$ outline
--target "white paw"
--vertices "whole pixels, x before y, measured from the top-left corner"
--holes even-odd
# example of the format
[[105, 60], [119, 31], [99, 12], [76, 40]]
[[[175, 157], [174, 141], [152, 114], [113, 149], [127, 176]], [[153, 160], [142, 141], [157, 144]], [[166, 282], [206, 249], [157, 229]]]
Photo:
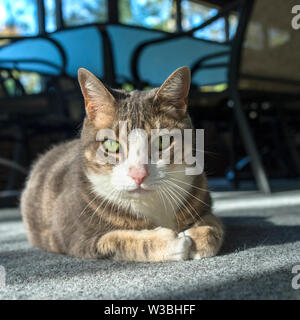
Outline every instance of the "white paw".
[[196, 253], [192, 254], [191, 258], [194, 260], [199, 260], [205, 257], [203, 255], [202, 257], [199, 253]]
[[[209, 257], [216, 255], [211, 252], [208, 252], [204, 251], [202, 252], [191, 252], [190, 254], [190, 258], [193, 260], [198, 260]], [[179, 235], [191, 238], [191, 234], [189, 230], [185, 230], [185, 231], [180, 233]]]
[[178, 238], [182, 238], [185, 237], [185, 233], [184, 232], [180, 232], [178, 235]]
[[186, 230], [180, 233], [183, 234], [186, 236], [192, 237], [191, 236], [190, 231], [188, 230]]
[[177, 238], [172, 241], [171, 242], [169, 246], [168, 250], [170, 253], [170, 259], [168, 260], [175, 261], [180, 261], [189, 259], [192, 242], [191, 238], [186, 236], [182, 233], [180, 233]]

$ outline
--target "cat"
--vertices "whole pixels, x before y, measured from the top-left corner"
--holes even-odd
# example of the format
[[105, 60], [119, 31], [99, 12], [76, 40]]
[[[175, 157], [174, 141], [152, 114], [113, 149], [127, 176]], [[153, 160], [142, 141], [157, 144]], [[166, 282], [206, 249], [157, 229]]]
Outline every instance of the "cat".
[[[83, 258], [108, 258], [116, 260], [147, 262], [178, 261], [190, 259], [199, 259], [216, 255], [221, 247], [224, 235], [222, 222], [211, 212], [211, 199], [204, 173], [195, 176], [185, 174], [186, 164], [165, 163], [162, 159], [146, 164], [140, 161], [141, 142], [138, 134], [130, 140], [127, 155], [120, 139], [98, 141], [97, 134], [99, 130], [110, 128], [118, 135], [119, 121], [126, 121], [128, 132], [132, 133], [141, 128], [150, 135], [150, 129], [192, 129], [192, 123], [187, 111], [187, 107], [190, 84], [190, 71], [188, 67], [181, 67], [173, 72], [159, 88], [142, 91], [129, 91], [108, 88], [88, 70], [81, 68], [78, 72], [78, 78], [85, 103], [86, 114], [81, 132], [80, 138], [54, 146], [34, 164], [21, 197], [21, 211], [29, 241], [33, 246], [57, 253], [61, 253]], [[96, 154], [100, 149], [107, 155], [114, 159], [122, 156], [125, 160], [113, 163], [102, 163]], [[174, 141], [169, 140], [168, 150], [174, 150]], [[159, 145], [163, 144], [160, 137]]]

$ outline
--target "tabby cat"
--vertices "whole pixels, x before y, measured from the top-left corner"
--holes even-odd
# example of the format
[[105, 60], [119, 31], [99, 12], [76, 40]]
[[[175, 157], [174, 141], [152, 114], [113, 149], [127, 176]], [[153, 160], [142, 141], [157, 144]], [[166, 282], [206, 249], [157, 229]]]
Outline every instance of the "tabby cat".
[[[79, 139], [57, 145], [40, 158], [34, 165], [21, 197], [21, 210], [30, 243], [34, 246], [53, 252], [62, 253], [84, 258], [108, 258], [119, 260], [151, 262], [196, 259], [217, 255], [223, 240], [223, 228], [221, 222], [211, 213], [211, 200], [204, 173], [197, 175], [186, 175], [185, 170], [187, 163], [177, 164], [171, 161], [168, 165], [161, 157], [154, 163], [145, 164], [140, 158], [143, 143], [138, 134], [131, 134], [142, 128], [150, 137], [150, 129], [192, 129], [192, 124], [186, 109], [190, 83], [190, 70], [183, 66], [172, 73], [161, 87], [145, 91], [127, 91], [107, 88], [90, 72], [81, 68], [78, 73], [79, 81], [85, 102], [86, 115]], [[131, 135], [127, 152], [119, 134], [120, 121], [126, 121], [127, 129]], [[116, 135], [116, 139], [97, 139], [98, 130], [110, 128]], [[107, 157], [124, 160], [111, 163], [102, 163], [97, 155], [100, 148]], [[174, 150], [174, 142], [164, 143], [162, 137], [158, 148]], [[151, 150], [151, 142], [148, 138], [149, 148]]]

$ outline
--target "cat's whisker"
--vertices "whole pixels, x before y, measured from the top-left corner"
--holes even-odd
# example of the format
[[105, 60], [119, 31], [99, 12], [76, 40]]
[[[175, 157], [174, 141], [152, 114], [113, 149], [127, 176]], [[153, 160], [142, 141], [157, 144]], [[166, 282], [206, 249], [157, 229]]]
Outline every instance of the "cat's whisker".
[[[119, 200], [118, 204], [117, 215], [117, 219], [119, 219], [119, 213], [121, 204]], [[123, 195], [123, 191], [120, 191], [120, 197], [124, 196]]]
[[171, 183], [176, 187], [186, 193], [189, 194], [189, 195], [197, 200], [207, 206], [210, 207], [209, 205], [202, 200], [195, 196], [191, 193], [185, 189], [179, 186], [175, 183], [169, 180], [165, 180], [168, 181], [170, 183]]
[[[195, 219], [194, 217], [188, 208], [186, 207], [184, 203], [181, 199], [180, 197], [179, 199], [178, 192], [176, 195], [175, 190], [176, 189], [173, 189], [169, 184], [167, 187], [170, 192], [172, 192], [173, 195], [176, 196], [176, 197], [182, 206], [183, 205], [185, 207], [192, 218], [194, 221]], [[184, 196], [180, 194], [181, 197], [184, 198]], [[183, 212], [182, 210], [179, 211]], [[184, 216], [185, 218], [185, 215]]]
[[[96, 195], [86, 206], [81, 212], [78, 217], [79, 218], [81, 217], [90, 205], [91, 204], [98, 198], [101, 196], [98, 194], [96, 194]], [[88, 195], [92, 194], [96, 192], [93, 190], [93, 187], [88, 194], [90, 194]], [[105, 197], [101, 203], [105, 200], [106, 197]], [[97, 207], [96, 211], [98, 209]]]
[[[97, 193], [96, 196], [89, 202], [88, 203], [78, 216], [78, 219], [81, 218], [86, 211], [89, 207], [96, 199], [100, 197]], [[87, 194], [90, 195], [94, 193], [93, 190], [89, 190], [91, 191]], [[76, 221], [75, 219], [74, 222], [72, 226], [71, 227], [72, 229], [75, 225]], [[77, 191], [76, 189], [75, 191]]]
[[[120, 191], [117, 191], [114, 195], [112, 200], [111, 198], [109, 202], [111, 205], [110, 212], [110, 216], [112, 216], [113, 209], [116, 203], [115, 200], [117, 200], [118, 196], [120, 195]], [[110, 222], [111, 226], [112, 226], [112, 225]]]
[[201, 152], [207, 154], [216, 155], [214, 156], [218, 156], [221, 154], [214, 152], [201, 149], [193, 148], [192, 148], [193, 151], [196, 151]]
[[[177, 197], [175, 195], [175, 200], [170, 193], [172, 193], [174, 195], [171, 191], [169, 187], [165, 185], [166, 189], [166, 192], [169, 194], [176, 204], [180, 212], [182, 212], [182, 210], [179, 204], [181, 204], [178, 201]], [[177, 214], [175, 212], [175, 216], [177, 223], [179, 229], [180, 224], [178, 220]], [[183, 212], [183, 215], [186, 221], [186, 218]]]
[[187, 190], [180, 186], [176, 183], [170, 180], [166, 179], [165, 181], [173, 186], [179, 190], [180, 190], [197, 200], [206, 205], [207, 205], [204, 201], [200, 199]]
[[[184, 201], [185, 202], [186, 202], [195, 213], [198, 218], [203, 221], [202, 217], [199, 214], [195, 209], [190, 203], [187, 199], [187, 198], [182, 195], [178, 190], [176, 190], [174, 186], [169, 185], [169, 189], [170, 188], [180, 196]], [[195, 220], [194, 216], [192, 214], [189, 210], [185, 205], [184, 203], [183, 203], [187, 210], [188, 210], [190, 214], [193, 218]]]
[[[176, 215], [176, 211], [174, 207], [172, 202], [169, 197], [166, 197], [166, 198], [169, 202], [173, 210], [173, 213], [177, 221], [177, 222], [179, 226], [179, 223]], [[166, 193], [169, 194], [167, 189], [166, 189], [162, 186], [161, 185], [162, 190]]]
[[112, 192], [104, 197], [100, 204], [95, 210], [93, 214], [92, 214], [90, 219], [89, 222], [88, 226], [89, 226], [93, 218], [99, 209], [101, 208], [105, 201], [106, 201], [106, 204], [103, 210], [103, 212], [104, 212], [107, 206], [107, 205], [110, 201], [109, 197], [114, 195], [116, 191], [117, 190], [112, 190]]
[[96, 200], [99, 196], [100, 195], [96, 195], [86, 206], [81, 212], [78, 217], [79, 218], [82, 216], [85, 211], [89, 206], [90, 204]]
[[[107, 200], [107, 202], [104, 208], [103, 209], [104, 212], [108, 204], [113, 204], [111, 205], [110, 216], [112, 216], [112, 211], [116, 203], [118, 202], [119, 196], [120, 195], [122, 191], [117, 190], [113, 190], [113, 192], [109, 195], [113, 198]], [[111, 228], [110, 229], [111, 231], [113, 228], [113, 224], [111, 220], [110, 222], [106, 223], [107, 226]], [[120, 206], [120, 203], [119, 204]]]
[[161, 188], [159, 185], [157, 190], [156, 190], [160, 197], [164, 205], [165, 213], [166, 215], [167, 213], [167, 209], [165, 201], [163, 197], [163, 192], [162, 194]]
[[178, 179], [171, 177], [170, 176], [170, 180], [172, 180], [177, 181], [183, 184], [188, 185], [201, 191], [207, 192], [208, 191], [210, 190], [206, 189], [200, 188], [192, 184], [190, 184], [179, 179]]
[[[108, 204], [112, 204], [110, 210], [110, 217], [114, 216], [113, 215], [113, 211], [116, 204], [118, 203], [117, 212], [115, 213], [118, 220], [119, 216], [119, 212], [120, 206], [121, 205], [119, 200], [120, 196], [122, 193], [122, 191], [117, 190], [113, 190], [113, 192], [109, 195], [113, 197], [112, 198], [107, 200], [107, 202], [103, 210], [104, 211]], [[106, 221], [106, 225], [108, 229], [108, 231], [112, 231], [113, 229], [113, 224], [111, 220], [110, 221]]]
[[[181, 206], [177, 206], [179, 207], [179, 211], [182, 212], [182, 217], [183, 215], [186, 225], [187, 223], [187, 221], [186, 216], [180, 207]], [[178, 230], [180, 226], [180, 225], [178, 221], [177, 214], [175, 214], [176, 220], [177, 220]], [[166, 186], [167, 190], [170, 192], [171, 192], [170, 188], [168, 187], [170, 186]]]
[[180, 170], [182, 171], [166, 171], [167, 174], [174, 173], [182, 173], [186, 171], [184, 170]]

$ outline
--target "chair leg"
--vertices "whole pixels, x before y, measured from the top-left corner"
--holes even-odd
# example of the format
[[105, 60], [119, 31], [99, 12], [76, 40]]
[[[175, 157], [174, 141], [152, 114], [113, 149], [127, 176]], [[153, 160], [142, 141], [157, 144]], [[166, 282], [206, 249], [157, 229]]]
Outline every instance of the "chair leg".
[[241, 101], [238, 92], [234, 92], [232, 96], [233, 100], [232, 99], [232, 104], [235, 116], [237, 123], [246, 151], [249, 156], [251, 160], [251, 165], [254, 176], [259, 190], [265, 193], [270, 193], [271, 191], [269, 183], [260, 157], [253, 137], [247, 120], [243, 110], [242, 109]]
[[236, 120], [235, 122], [235, 118], [233, 121], [232, 136], [232, 165], [234, 176], [234, 187], [236, 190], [238, 189], [240, 184], [239, 175], [239, 170], [237, 170], [237, 166], [236, 166], [238, 159], [238, 155], [237, 157], [238, 151], [238, 147], [237, 140], [238, 130]]
[[9, 165], [10, 168], [11, 166], [11, 171], [9, 175], [5, 190], [13, 190], [16, 186], [17, 179], [20, 172], [22, 172], [26, 175], [26, 171], [25, 167], [28, 163], [29, 162], [27, 146], [26, 139], [26, 135], [24, 130], [21, 124], [15, 127], [15, 140], [12, 163], [16, 165]]
[[281, 129], [283, 136], [284, 142], [287, 148], [294, 166], [294, 170], [295, 170], [298, 177], [300, 176], [300, 157], [299, 153], [297, 149], [296, 142], [294, 141], [294, 137], [290, 134], [288, 129], [284, 112], [280, 111], [279, 110], [279, 115], [277, 121], [278, 119], [280, 129]]

